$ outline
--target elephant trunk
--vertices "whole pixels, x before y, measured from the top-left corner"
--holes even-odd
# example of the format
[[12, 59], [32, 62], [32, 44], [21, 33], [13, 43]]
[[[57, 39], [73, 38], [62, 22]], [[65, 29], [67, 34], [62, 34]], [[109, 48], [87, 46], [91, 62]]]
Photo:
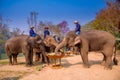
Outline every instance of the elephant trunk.
[[64, 38], [62, 42], [59, 44], [58, 45], [57, 47], [56, 45], [55, 52], [57, 55], [58, 51], [59, 50], [67, 45], [67, 42], [65, 38]]
[[58, 46], [58, 43], [56, 42], [52, 44], [56, 47]]

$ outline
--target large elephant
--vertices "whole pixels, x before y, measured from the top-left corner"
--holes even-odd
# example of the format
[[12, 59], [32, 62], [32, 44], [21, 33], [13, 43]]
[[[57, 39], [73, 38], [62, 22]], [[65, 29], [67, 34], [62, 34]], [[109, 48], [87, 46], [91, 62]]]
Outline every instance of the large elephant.
[[81, 55], [83, 62], [85, 66], [85, 67], [89, 67], [88, 60], [88, 52], [91, 51], [100, 51], [103, 55], [104, 56], [102, 64], [104, 64], [105, 68], [108, 69], [112, 69], [112, 55], [114, 55], [114, 59], [113, 60], [115, 65], [117, 65], [116, 52], [116, 46], [115, 48], [116, 44], [116, 40], [114, 36], [107, 32], [98, 30], [91, 30], [89, 31], [81, 32], [80, 36], [77, 36], [75, 39], [74, 45], [78, 47], [80, 50]]
[[[27, 66], [29, 66], [33, 64], [33, 47], [34, 47], [38, 46], [38, 42], [40, 42], [41, 38], [38, 34], [36, 37], [31, 37], [27, 35], [19, 35], [21, 36], [13, 37], [7, 40], [5, 44], [5, 48], [7, 55], [9, 59], [9, 64], [17, 64], [17, 56], [19, 53], [23, 53], [25, 55], [26, 65]], [[12, 60], [13, 57], [13, 62]]]
[[55, 53], [57, 54], [60, 49], [64, 47], [74, 47], [74, 39], [75, 39], [77, 35], [76, 36], [75, 31], [71, 31], [69, 32], [68, 32], [61, 42], [57, 45], [55, 49]]

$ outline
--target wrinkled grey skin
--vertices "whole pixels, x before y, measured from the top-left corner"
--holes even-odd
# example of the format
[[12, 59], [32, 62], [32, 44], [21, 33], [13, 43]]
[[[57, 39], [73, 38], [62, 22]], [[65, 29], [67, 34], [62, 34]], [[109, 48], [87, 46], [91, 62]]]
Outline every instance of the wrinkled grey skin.
[[89, 30], [91, 31], [81, 32], [80, 36], [76, 37], [75, 40], [74, 45], [75, 45], [79, 48], [83, 62], [85, 66], [85, 67], [89, 67], [88, 60], [88, 52], [91, 51], [99, 51], [103, 54], [104, 58], [102, 63], [105, 67], [107, 69], [112, 69], [112, 56], [114, 53], [114, 58], [113, 60], [116, 65], [117, 65], [117, 61], [115, 57], [116, 53], [115, 54], [116, 50], [115, 49], [116, 41], [114, 36], [107, 32], [98, 30]]
[[[44, 38], [43, 43], [40, 43], [38, 48], [34, 48], [35, 57], [35, 61], [39, 61], [41, 57], [42, 59], [42, 61], [43, 63], [47, 61], [49, 64], [49, 60], [47, 56], [46, 55], [47, 54], [53, 52], [54, 52], [55, 48], [58, 44], [52, 36], [47, 35], [45, 39]], [[42, 53], [42, 56], [39, 55]], [[47, 57], [44, 57], [45, 56]], [[44, 54], [45, 54], [45, 55], [44, 55]]]
[[39, 59], [42, 58], [42, 62], [44, 63], [48, 62], [47, 59], [45, 47], [43, 43], [44, 42], [42, 42], [38, 44], [38, 47], [33, 48], [33, 52], [35, 55], [35, 60], [36, 62], [41, 60]]
[[51, 50], [50, 48], [51, 52], [54, 52], [55, 48], [58, 44], [58, 42], [51, 36], [49, 35], [48, 34], [44, 40], [45, 46], [52, 48]]
[[59, 43], [55, 49], [55, 53], [57, 54], [60, 49], [64, 47], [73, 47], [74, 45], [74, 40], [77, 35], [76, 36], [75, 31], [70, 31], [70, 33], [69, 31], [63, 39], [61, 43]]
[[[36, 43], [40, 40], [41, 40], [41, 37], [37, 35], [36, 37], [31, 37], [27, 35], [19, 35], [21, 36], [13, 37], [11, 38], [6, 41], [5, 46], [6, 53], [9, 59], [9, 63], [10, 65], [15, 64], [17, 64], [17, 56], [19, 53], [23, 53], [25, 55], [26, 65], [27, 66], [29, 66], [33, 64], [33, 47], [35, 47], [39, 44]], [[13, 57], [13, 61], [12, 59]]]

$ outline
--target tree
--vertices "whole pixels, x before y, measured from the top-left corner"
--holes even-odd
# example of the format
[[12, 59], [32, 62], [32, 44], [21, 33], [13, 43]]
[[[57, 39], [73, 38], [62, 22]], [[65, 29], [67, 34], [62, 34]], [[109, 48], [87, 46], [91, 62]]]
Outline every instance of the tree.
[[70, 29], [69, 29], [67, 21], [63, 21], [57, 25], [59, 26], [59, 27], [61, 31], [61, 34], [65, 35]]
[[47, 22], [40, 21], [38, 26], [39, 32], [39, 33], [43, 35], [44, 31], [44, 29], [47, 25], [49, 28], [49, 32], [50, 30], [51, 35], [56, 35], [54, 34], [59, 35], [60, 35], [60, 30], [59, 26], [52, 23], [51, 21]]
[[4, 45], [6, 41], [10, 36], [10, 32], [8, 26], [8, 24], [3, 22], [6, 22], [4, 21], [2, 16], [0, 16], [0, 60], [1, 58], [1, 53], [4, 53]]
[[92, 28], [100, 30], [103, 30], [108, 31], [114, 34], [118, 34], [119, 30], [119, 25], [118, 27], [120, 16], [120, 4], [119, 6], [120, 2], [119, 0], [108, 0], [106, 1], [107, 7], [103, 9], [97, 14], [96, 18], [93, 22], [92, 24]]
[[38, 32], [37, 19], [38, 13], [34, 11], [30, 12], [30, 16], [27, 18], [27, 22], [30, 29], [31, 26], [33, 26], [35, 27], [35, 31]]
[[14, 28], [12, 32], [11, 31], [11, 36], [17, 36], [22, 34], [20, 29], [18, 28]]

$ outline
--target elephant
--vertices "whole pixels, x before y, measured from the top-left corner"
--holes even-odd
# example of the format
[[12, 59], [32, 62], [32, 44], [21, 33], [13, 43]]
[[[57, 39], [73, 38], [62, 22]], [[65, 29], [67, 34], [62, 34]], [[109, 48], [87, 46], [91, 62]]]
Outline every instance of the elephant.
[[[17, 64], [17, 56], [19, 53], [23, 53], [25, 55], [26, 65], [27, 66], [31, 66], [33, 63], [33, 47], [37, 47], [38, 46], [38, 42], [40, 42], [41, 38], [38, 34], [36, 37], [31, 37], [27, 35], [20, 35], [16, 37], [13, 37], [7, 40], [5, 44], [5, 50], [7, 55], [9, 59], [9, 63], [10, 65], [15, 64]], [[12, 59], [13, 57], [13, 61]]]
[[45, 45], [49, 47], [54, 46], [56, 47], [59, 43], [55, 40], [55, 38], [49, 35], [48, 34], [44, 40]]
[[[49, 35], [48, 34], [44, 40], [41, 41], [43, 42], [40, 42], [39, 47], [34, 48], [33, 50], [35, 54], [35, 61], [39, 61], [40, 59], [41, 58], [42, 58], [42, 62], [45, 63], [47, 62], [45, 61], [46, 59], [49, 65], [49, 61], [50, 63], [48, 56], [47, 58], [46, 54], [53, 52], [54, 52], [55, 48], [58, 44], [52, 36]], [[42, 52], [42, 56], [41, 57], [40, 55]], [[46, 57], [43, 56], [44, 55], [44, 53]]]
[[35, 55], [35, 60], [36, 62], [41, 60], [39, 59], [42, 58], [42, 63], [44, 63], [48, 62], [46, 54], [46, 50], [44, 45], [42, 41], [41, 43], [39, 43], [38, 47], [33, 48], [33, 52]]
[[77, 35], [76, 36], [75, 31], [69, 31], [60, 43], [56, 46], [55, 51], [56, 54], [58, 54], [58, 52], [61, 48], [66, 47], [75, 47], [74, 44], [74, 39], [75, 39]]
[[114, 36], [108, 32], [100, 30], [91, 30], [87, 31], [81, 32], [81, 34], [75, 38], [74, 45], [78, 47], [81, 54], [82, 59], [84, 64], [84, 66], [89, 68], [90, 67], [88, 63], [88, 52], [91, 51], [98, 51], [102, 53], [104, 57], [103, 60], [102, 64], [105, 66], [105, 69], [112, 69], [112, 55], [114, 55], [114, 57], [113, 61], [116, 66], [118, 62], [116, 58], [116, 40]]

